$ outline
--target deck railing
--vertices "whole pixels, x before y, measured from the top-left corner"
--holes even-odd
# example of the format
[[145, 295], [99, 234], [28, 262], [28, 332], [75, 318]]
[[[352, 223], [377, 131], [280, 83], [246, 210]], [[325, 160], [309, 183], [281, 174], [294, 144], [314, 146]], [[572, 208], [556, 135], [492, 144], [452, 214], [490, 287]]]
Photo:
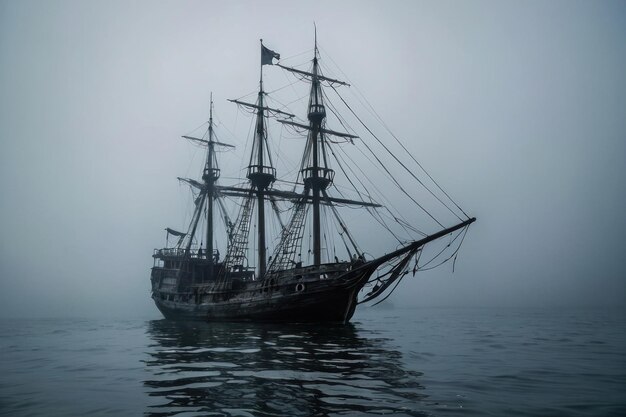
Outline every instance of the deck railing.
[[[161, 249], [154, 249], [153, 257], [157, 258], [172, 257], [172, 258], [179, 257], [183, 257], [187, 255], [193, 258], [206, 258], [207, 253], [207, 249], [190, 249], [187, 253], [187, 250], [182, 248], [165, 248]], [[220, 253], [214, 249], [213, 254], [214, 257]]]

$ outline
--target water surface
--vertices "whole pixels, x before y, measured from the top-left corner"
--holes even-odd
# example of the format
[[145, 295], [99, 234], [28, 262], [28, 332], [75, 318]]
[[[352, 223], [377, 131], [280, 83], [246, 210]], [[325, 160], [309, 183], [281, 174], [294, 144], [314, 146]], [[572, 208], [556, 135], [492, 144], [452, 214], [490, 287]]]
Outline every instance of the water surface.
[[177, 323], [164, 320], [5, 320], [0, 323], [0, 415], [15, 416], [74, 416], [93, 415], [199, 416], [220, 415], [246, 416], [373, 415], [442, 416], [453, 415], [534, 416], [538, 415], [605, 416], [626, 416], [626, 321], [622, 313], [609, 311], [560, 311], [465, 309], [422, 309], [365, 310], [358, 312], [350, 325], [282, 325], [243, 323]]

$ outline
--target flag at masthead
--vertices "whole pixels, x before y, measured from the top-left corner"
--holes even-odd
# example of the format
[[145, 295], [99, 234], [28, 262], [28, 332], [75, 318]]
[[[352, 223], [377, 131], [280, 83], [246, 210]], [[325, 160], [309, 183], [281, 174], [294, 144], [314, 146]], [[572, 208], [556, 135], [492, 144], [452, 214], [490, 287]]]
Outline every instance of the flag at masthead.
[[261, 44], [262, 51], [261, 54], [261, 65], [273, 65], [273, 60], [274, 58], [278, 60], [280, 60], [280, 54], [276, 52], [269, 49], [263, 45]]

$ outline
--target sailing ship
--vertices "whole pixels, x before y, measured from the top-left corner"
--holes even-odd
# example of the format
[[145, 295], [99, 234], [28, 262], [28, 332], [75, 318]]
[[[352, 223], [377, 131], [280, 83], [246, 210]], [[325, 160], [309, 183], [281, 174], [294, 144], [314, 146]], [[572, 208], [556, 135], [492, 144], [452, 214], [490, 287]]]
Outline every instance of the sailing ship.
[[[393, 159], [455, 215], [458, 221], [446, 227], [433, 216], [405, 189], [375, 152], [372, 159], [403, 193], [437, 223], [438, 230], [427, 234], [409, 224], [391, 207], [375, 202], [367, 192], [358, 192], [359, 199], [340, 194], [335, 171], [331, 165], [331, 155], [340, 163], [333, 149], [340, 142], [352, 144], [361, 139], [357, 135], [327, 128], [328, 89], [334, 90], [349, 83], [323, 75], [316, 38], [309, 70], [282, 65], [279, 54], [261, 44], [261, 59], [259, 89], [254, 103], [238, 99], [228, 100], [254, 114], [252, 145], [244, 184], [221, 185], [217, 153], [234, 147], [217, 139], [213, 117], [214, 106], [212, 96], [208, 126], [202, 137], [187, 135], [183, 137], [206, 148], [206, 158], [200, 179], [178, 178], [193, 190], [195, 208], [186, 233], [167, 228], [166, 247], [154, 250], [151, 274], [151, 293], [155, 304], [166, 318], [182, 320], [233, 321], [349, 322], [358, 304], [384, 300], [411, 270], [414, 274], [428, 264], [419, 264], [423, 249], [431, 242], [448, 236], [449, 242], [444, 248], [459, 246], [452, 252], [455, 257], [470, 224], [474, 222], [424, 170], [435, 186], [428, 188], [400, 158], [392, 155]], [[372, 255], [360, 248], [357, 238], [340, 215], [341, 207], [350, 207], [372, 214], [379, 224], [386, 226], [388, 222], [376, 211], [386, 210], [388, 217], [414, 236], [405, 240], [392, 233], [399, 243], [387, 253]], [[306, 138], [296, 175], [290, 190], [280, 186], [268, 139], [268, 124], [278, 122]], [[263, 83], [263, 68], [269, 64], [307, 84], [306, 120], [299, 119], [285, 108], [270, 107]], [[280, 228], [273, 240], [267, 236], [268, 215], [271, 209], [278, 216]], [[336, 246], [328, 243], [331, 222], [345, 251], [338, 257]], [[218, 218], [222, 220], [224, 257], [220, 256], [216, 227]], [[229, 215], [224, 199], [237, 200], [239, 209], [236, 217]], [[366, 131], [378, 142], [378, 136], [355, 115]], [[342, 164], [341, 175], [354, 185]], [[359, 184], [368, 175], [361, 170]], [[431, 188], [439, 189], [443, 197], [437, 196]], [[171, 236], [177, 239], [173, 245], [168, 244]], [[279, 203], [287, 207], [281, 214]], [[199, 223], [205, 224], [204, 233], [200, 230]], [[289, 219], [279, 218], [287, 212]], [[369, 223], [360, 227], [369, 228]]]

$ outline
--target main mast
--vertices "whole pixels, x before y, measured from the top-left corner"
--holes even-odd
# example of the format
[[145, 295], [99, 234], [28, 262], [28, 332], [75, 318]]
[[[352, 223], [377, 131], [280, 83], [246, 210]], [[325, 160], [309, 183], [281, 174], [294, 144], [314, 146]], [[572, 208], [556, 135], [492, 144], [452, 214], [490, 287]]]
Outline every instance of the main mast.
[[[258, 275], [261, 279], [265, 274], [267, 266], [265, 227], [265, 213], [264, 209], [265, 191], [276, 179], [276, 172], [266, 147], [266, 139], [267, 135], [265, 127], [265, 113], [263, 83], [263, 56], [261, 62], [259, 90], [257, 104], [255, 137], [247, 175], [253, 188], [256, 189], [257, 204], [258, 250]], [[264, 158], [267, 152], [267, 160]], [[263, 50], [262, 39], [261, 44]]]
[[217, 166], [217, 161], [215, 155], [214, 145], [215, 145], [213, 129], [213, 105], [212, 94], [211, 92], [210, 107], [210, 112], [208, 132], [209, 133], [208, 142], [208, 152], [206, 166], [202, 177], [204, 181], [207, 192], [207, 219], [206, 242], [206, 256], [209, 266], [209, 270], [212, 275], [213, 257], [213, 205], [214, 199], [215, 183], [219, 177], [220, 171]]

